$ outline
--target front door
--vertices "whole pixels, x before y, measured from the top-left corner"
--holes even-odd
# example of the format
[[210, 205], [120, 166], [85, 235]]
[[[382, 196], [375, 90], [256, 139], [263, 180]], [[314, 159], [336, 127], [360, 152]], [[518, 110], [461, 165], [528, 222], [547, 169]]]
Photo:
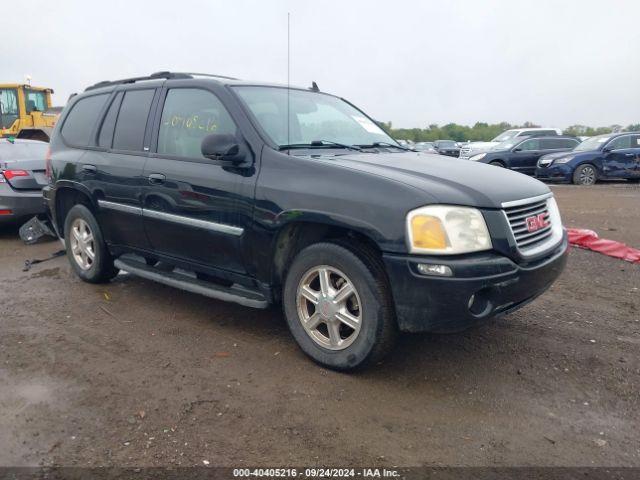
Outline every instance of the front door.
[[607, 150], [603, 155], [603, 172], [605, 176], [619, 178], [634, 178], [637, 164], [638, 145], [634, 145], [636, 135], [623, 135], [612, 140], [603, 148]]
[[198, 88], [168, 88], [164, 93], [156, 120], [157, 141], [155, 150], [144, 168], [143, 207], [144, 226], [152, 249], [160, 254], [193, 263], [237, 273], [246, 273], [241, 252], [243, 234], [251, 219], [256, 176], [254, 168], [235, 168], [221, 165], [201, 155], [201, 142], [206, 136], [214, 133], [240, 136], [236, 124], [222, 103], [212, 91]]
[[524, 173], [527, 173], [536, 167], [537, 161], [542, 154], [547, 153], [540, 150], [540, 140], [536, 138], [532, 138], [523, 142], [514, 149], [510, 159], [510, 163], [511, 169]]

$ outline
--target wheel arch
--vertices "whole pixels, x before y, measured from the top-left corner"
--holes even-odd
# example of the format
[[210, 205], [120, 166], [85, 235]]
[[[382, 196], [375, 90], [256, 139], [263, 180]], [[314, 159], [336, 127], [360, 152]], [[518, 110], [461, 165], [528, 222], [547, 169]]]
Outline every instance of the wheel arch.
[[306, 220], [298, 220], [289, 222], [282, 226], [275, 235], [271, 250], [271, 261], [269, 277], [272, 286], [279, 289], [283, 283], [288, 269], [292, 260], [301, 250], [310, 245], [321, 242], [332, 242], [337, 243], [351, 251], [362, 258], [364, 251], [381, 258], [382, 252], [377, 242], [371, 234], [349, 226]]
[[53, 218], [58, 233], [61, 238], [64, 238], [64, 224], [67, 214], [72, 207], [77, 204], [83, 204], [93, 212], [97, 211], [97, 206], [87, 188], [74, 182], [61, 181], [56, 187], [55, 200], [55, 208]]

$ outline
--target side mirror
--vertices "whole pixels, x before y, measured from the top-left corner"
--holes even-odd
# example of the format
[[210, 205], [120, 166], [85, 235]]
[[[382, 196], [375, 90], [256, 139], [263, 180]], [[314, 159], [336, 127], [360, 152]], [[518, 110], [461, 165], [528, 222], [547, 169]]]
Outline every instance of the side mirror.
[[513, 152], [518, 152], [522, 151], [522, 148], [518, 147], [517, 147], [513, 149]]
[[209, 159], [231, 163], [235, 165], [242, 163], [246, 157], [246, 149], [234, 135], [228, 134], [212, 134], [207, 136], [202, 140], [201, 147], [201, 151], [203, 156]]
[[609, 153], [614, 149], [610, 146], [605, 146], [607, 147], [604, 147], [602, 151], [604, 152], [602, 153]]

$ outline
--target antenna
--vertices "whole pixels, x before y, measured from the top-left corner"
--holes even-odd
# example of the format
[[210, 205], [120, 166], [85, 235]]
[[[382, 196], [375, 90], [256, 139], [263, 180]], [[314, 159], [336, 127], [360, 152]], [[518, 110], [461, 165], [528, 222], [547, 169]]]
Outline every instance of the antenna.
[[[287, 145], [291, 145], [290, 138], [290, 14], [288, 11], [287, 16]], [[290, 149], [287, 153], [290, 154]]]

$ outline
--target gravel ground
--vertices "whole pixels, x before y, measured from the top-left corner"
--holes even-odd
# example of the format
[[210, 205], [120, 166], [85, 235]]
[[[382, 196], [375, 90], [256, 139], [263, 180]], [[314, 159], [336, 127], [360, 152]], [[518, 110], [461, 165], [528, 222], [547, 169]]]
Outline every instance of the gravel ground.
[[[72, 274], [66, 258], [57, 258], [22, 272], [24, 259], [45, 257], [61, 247], [54, 241], [26, 247], [17, 238], [15, 229], [0, 230], [0, 465], [131, 466], [215, 465], [224, 466], [350, 465], [429, 466], [452, 465], [479, 466], [640, 466], [640, 267], [576, 248], [571, 251], [568, 268], [550, 291], [518, 312], [462, 334], [403, 336], [393, 356], [375, 367], [359, 374], [341, 374], [320, 368], [307, 359], [294, 344], [279, 310], [256, 311], [211, 300], [123, 274], [106, 286], [84, 284]], [[640, 247], [640, 187], [610, 183], [589, 188], [554, 186], [566, 225], [596, 229], [600, 235]]]

